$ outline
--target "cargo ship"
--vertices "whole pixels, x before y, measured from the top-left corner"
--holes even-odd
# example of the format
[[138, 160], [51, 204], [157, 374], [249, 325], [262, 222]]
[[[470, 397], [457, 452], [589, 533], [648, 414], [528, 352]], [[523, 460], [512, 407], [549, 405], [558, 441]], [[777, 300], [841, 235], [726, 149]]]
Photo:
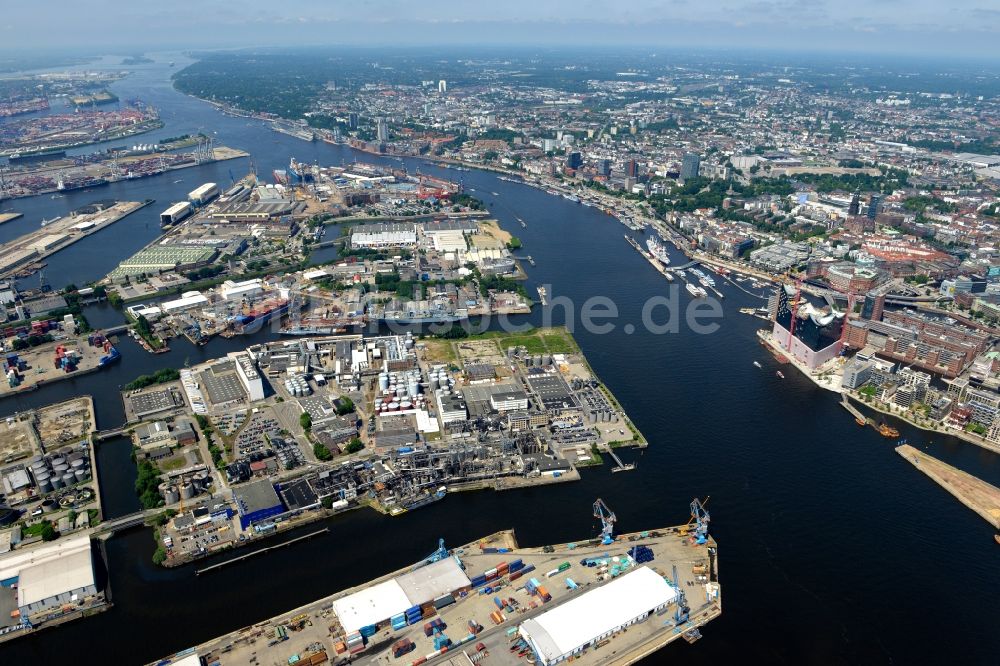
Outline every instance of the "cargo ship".
[[687, 283], [686, 286], [687, 291], [695, 298], [703, 298], [707, 296], [706, 290], [691, 283]]
[[468, 320], [467, 310], [462, 309], [453, 311], [437, 310], [431, 310], [387, 311], [383, 313], [381, 320], [389, 324], [401, 324], [405, 325], [414, 324], [453, 323]]
[[104, 367], [112, 364], [120, 360], [121, 356], [116, 347], [110, 346], [107, 350], [108, 353], [100, 357], [98, 367]]
[[265, 324], [275, 317], [279, 318], [288, 311], [289, 303], [288, 299], [270, 299], [257, 304], [249, 311], [234, 317], [231, 321], [229, 331], [230, 335], [247, 335], [259, 332]]
[[652, 236], [646, 239], [646, 245], [648, 250], [651, 255], [665, 265], [670, 265], [670, 258], [665, 247], [657, 236]]
[[445, 486], [440, 486], [434, 494], [429, 491], [417, 496], [413, 499], [410, 499], [394, 507], [390, 511], [390, 515], [397, 515], [429, 505], [442, 499], [446, 496], [447, 490]]
[[279, 330], [279, 334], [283, 335], [300, 336], [331, 335], [341, 334], [346, 332], [350, 323], [342, 320], [323, 318], [308, 318], [297, 321], [288, 323]]

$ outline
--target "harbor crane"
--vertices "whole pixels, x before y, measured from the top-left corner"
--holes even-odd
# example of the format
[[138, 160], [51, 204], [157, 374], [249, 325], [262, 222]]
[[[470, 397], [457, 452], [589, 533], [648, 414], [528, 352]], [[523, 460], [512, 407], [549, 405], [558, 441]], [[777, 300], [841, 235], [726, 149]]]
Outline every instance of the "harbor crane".
[[691, 511], [691, 518], [688, 522], [695, 521], [695, 527], [694, 536], [696, 544], [705, 544], [708, 536], [708, 527], [710, 520], [710, 516], [708, 512], [705, 508], [705, 504], [707, 504], [708, 498], [706, 498], [705, 502], [701, 502], [698, 498], [694, 498], [691, 503], [690, 507]]
[[594, 503], [593, 507], [594, 517], [599, 519], [602, 524], [602, 544], [607, 545], [613, 543], [614, 539], [613, 535], [614, 525], [616, 521], [616, 516], [610, 509], [602, 499], [598, 498]]
[[673, 579], [673, 585], [678, 594], [676, 601], [677, 606], [674, 617], [675, 627], [679, 627], [684, 623], [688, 622], [690, 614], [690, 608], [687, 603], [686, 596], [680, 584], [676, 564], [672, 566]]

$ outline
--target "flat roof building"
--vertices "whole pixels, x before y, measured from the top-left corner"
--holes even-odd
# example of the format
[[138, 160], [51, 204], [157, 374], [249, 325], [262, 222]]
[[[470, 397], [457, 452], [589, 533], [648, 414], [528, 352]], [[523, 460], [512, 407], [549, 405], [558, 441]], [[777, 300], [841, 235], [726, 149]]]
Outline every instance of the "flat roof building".
[[241, 527], [244, 531], [253, 523], [262, 521], [280, 514], [284, 512], [284, 508], [278, 495], [270, 481], [266, 480], [260, 480], [234, 489], [234, 500], [237, 504]]
[[521, 624], [518, 632], [532, 647], [542, 666], [559, 663], [627, 626], [638, 622], [673, 602], [678, 596], [677, 591], [664, 578], [648, 567], [640, 567], [601, 587], [597, 588]]

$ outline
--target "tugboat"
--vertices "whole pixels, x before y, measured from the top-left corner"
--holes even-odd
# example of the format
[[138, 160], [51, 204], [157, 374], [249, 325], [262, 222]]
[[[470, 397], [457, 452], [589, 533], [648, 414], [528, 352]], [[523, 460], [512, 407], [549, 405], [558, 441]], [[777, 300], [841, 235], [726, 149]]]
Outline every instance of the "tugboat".
[[883, 423], [878, 426], [878, 431], [882, 436], [887, 437], [894, 438], [899, 436], [899, 431], [896, 429], [891, 427], [884, 423]]

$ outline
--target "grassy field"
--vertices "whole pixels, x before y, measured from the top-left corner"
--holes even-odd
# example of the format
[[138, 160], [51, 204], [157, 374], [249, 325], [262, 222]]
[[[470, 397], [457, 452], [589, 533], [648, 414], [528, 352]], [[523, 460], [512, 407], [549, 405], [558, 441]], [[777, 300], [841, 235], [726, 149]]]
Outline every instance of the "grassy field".
[[554, 327], [552, 328], [539, 328], [524, 332], [509, 333], [501, 331], [491, 331], [456, 340], [448, 340], [428, 339], [423, 341], [427, 348], [426, 357], [430, 362], [445, 363], [455, 363], [459, 359], [455, 346], [469, 341], [484, 340], [495, 340], [500, 352], [505, 353], [507, 348], [514, 346], [526, 347], [528, 354], [578, 353], [579, 348], [572, 336], [564, 327]]

